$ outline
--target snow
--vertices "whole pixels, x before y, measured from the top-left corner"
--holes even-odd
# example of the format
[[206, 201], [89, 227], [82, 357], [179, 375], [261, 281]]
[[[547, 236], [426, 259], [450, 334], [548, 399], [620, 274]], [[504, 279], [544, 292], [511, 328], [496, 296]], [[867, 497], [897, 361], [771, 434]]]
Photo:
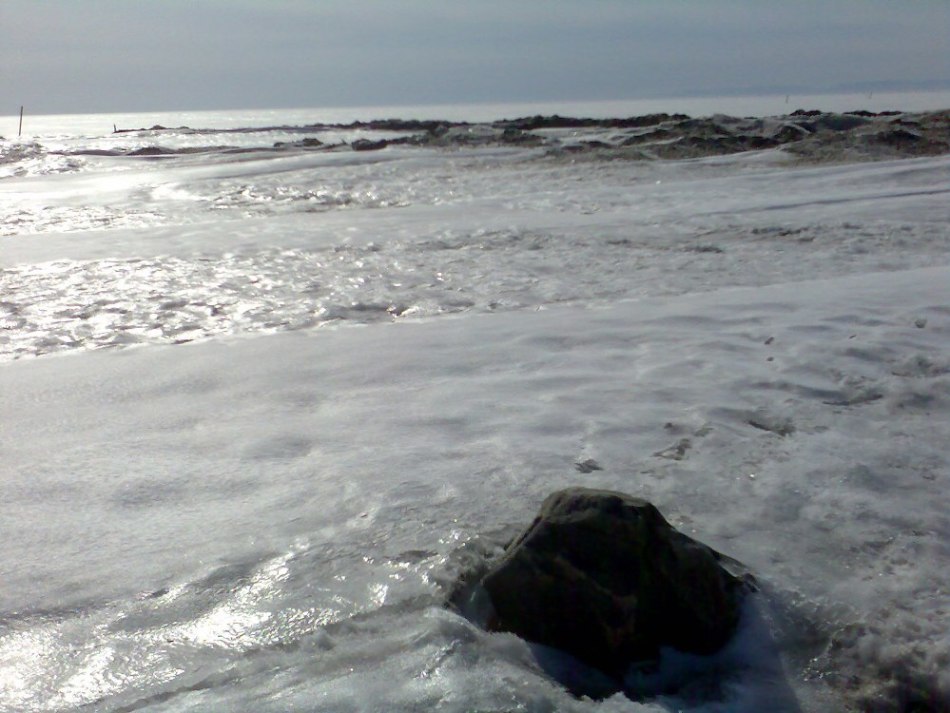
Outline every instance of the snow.
[[[894, 697], [894, 679], [950, 701], [948, 457], [950, 437], [950, 266], [946, 259], [948, 158], [791, 168], [777, 152], [663, 163], [551, 161], [520, 150], [389, 150], [370, 158], [183, 159], [172, 163], [94, 161], [81, 171], [0, 181], [0, 203], [38, 206], [30, 230], [3, 238], [0, 388], [0, 496], [7, 507], [0, 523], [0, 711], [687, 710], [696, 711], [847, 710]], [[746, 625], [718, 664], [730, 670], [722, 700], [672, 695], [649, 701], [575, 699], [541, 673], [536, 651], [511, 635], [486, 633], [441, 605], [444, 592], [473, 549], [495, 550], [555, 489], [572, 484], [616, 489], [652, 500], [676, 527], [748, 565], [762, 586]], [[274, 199], [283, 192], [322, 190], [376, 198], [309, 212]], [[236, 181], [272, 199], [209, 209]], [[84, 221], [100, 207], [119, 223], [90, 230]], [[699, 664], [668, 653], [665, 677]], [[139, 228], [122, 224], [135, 209], [153, 215]]]

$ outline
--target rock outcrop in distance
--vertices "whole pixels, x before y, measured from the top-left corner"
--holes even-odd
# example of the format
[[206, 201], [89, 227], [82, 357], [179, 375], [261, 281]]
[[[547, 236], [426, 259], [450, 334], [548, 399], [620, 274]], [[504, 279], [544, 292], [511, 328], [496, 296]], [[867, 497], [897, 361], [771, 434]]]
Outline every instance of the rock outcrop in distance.
[[[338, 150], [377, 151], [394, 145], [454, 149], [489, 145], [540, 149], [545, 156], [570, 158], [651, 160], [662, 159], [686, 159], [776, 149], [801, 162], [860, 161], [938, 155], [950, 152], [950, 110], [912, 113], [891, 111], [876, 113], [861, 110], [843, 113], [798, 110], [783, 116], [742, 118], [720, 115], [702, 118], [663, 113], [623, 118], [578, 118], [557, 116], [535, 116], [481, 123], [423, 120], [384, 119], [337, 124], [259, 127], [240, 129], [174, 129], [197, 134], [259, 133], [277, 131], [309, 135], [343, 131], [358, 131], [365, 135], [350, 141], [324, 142], [310, 135], [298, 141], [277, 141], [273, 149], [334, 151]], [[116, 133], [162, 134], [166, 128], [156, 125], [149, 129], [116, 129]], [[232, 151], [256, 151], [261, 150], [228, 148]]]
[[740, 118], [721, 115], [696, 119], [680, 114], [653, 114], [636, 117], [604, 119], [538, 116], [476, 124], [466, 122], [381, 120], [348, 124], [305, 127], [307, 131], [328, 130], [349, 130], [399, 132], [405, 135], [360, 140], [352, 145], [353, 150], [378, 150], [391, 146], [421, 146], [448, 148], [487, 145], [542, 148], [551, 156], [560, 156], [642, 160], [699, 158], [778, 148], [797, 160], [809, 162], [871, 160], [944, 154], [950, 151], [950, 111], [913, 113], [856, 111], [842, 114], [799, 110], [788, 115], [762, 118]]

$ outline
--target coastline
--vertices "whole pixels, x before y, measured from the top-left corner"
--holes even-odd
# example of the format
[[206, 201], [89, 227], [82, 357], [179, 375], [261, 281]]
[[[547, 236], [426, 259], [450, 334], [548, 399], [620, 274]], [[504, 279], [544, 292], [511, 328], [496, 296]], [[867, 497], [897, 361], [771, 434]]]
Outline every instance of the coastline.
[[[176, 155], [207, 152], [310, 151], [373, 151], [403, 146], [451, 149], [491, 146], [537, 149], [552, 157], [643, 160], [703, 158], [777, 149], [796, 162], [817, 163], [886, 160], [941, 155], [950, 152], [950, 110], [917, 113], [897, 111], [872, 112], [865, 110], [839, 113], [800, 109], [785, 115], [761, 118], [742, 118], [724, 115], [696, 118], [683, 114], [661, 113], [619, 118], [572, 117], [557, 115], [534, 115], [485, 123], [445, 120], [379, 119], [338, 124], [320, 123], [297, 126], [281, 125], [255, 128], [211, 129], [180, 126], [172, 128], [157, 124], [147, 127], [114, 129], [113, 139], [129, 135], [146, 140], [130, 147], [84, 149], [69, 151], [55, 150], [50, 153], [70, 156], [81, 155], [162, 158]], [[213, 143], [175, 147], [163, 144], [163, 137], [190, 136], [214, 136]], [[229, 145], [229, 136], [264, 135], [252, 146]], [[280, 133], [283, 139], [269, 144], [266, 135]]]
[[[271, 109], [240, 108], [221, 110], [192, 110], [137, 112], [118, 111], [93, 113], [32, 114], [28, 105], [23, 125], [25, 138], [70, 133], [97, 134], [116, 126], [180, 125], [211, 126], [220, 129], [276, 125], [304, 125], [310, 123], [342, 124], [398, 116], [404, 119], [489, 122], [520, 116], [559, 114], [603, 118], [661, 113], [681, 113], [693, 116], [708, 116], [721, 113], [739, 116], [771, 116], [791, 113], [798, 108], [813, 109], [829, 112], [901, 110], [911, 112], [934, 111], [950, 108], [950, 90], [943, 91], [862, 93], [660, 98], [555, 102], [524, 102], [336, 107], [291, 107]], [[0, 135], [11, 138], [16, 135], [19, 114], [0, 115]]]

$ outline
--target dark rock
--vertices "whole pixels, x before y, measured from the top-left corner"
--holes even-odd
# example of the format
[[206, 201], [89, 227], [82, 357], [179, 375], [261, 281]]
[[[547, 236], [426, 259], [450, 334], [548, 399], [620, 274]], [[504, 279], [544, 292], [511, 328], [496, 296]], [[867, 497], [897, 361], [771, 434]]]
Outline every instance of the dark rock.
[[731, 132], [721, 124], [711, 118], [698, 118], [694, 119], [688, 118], [675, 123], [675, 128], [683, 132], [698, 136], [709, 137], [719, 137], [729, 135]]
[[636, 128], [652, 126], [671, 121], [681, 121], [689, 119], [688, 115], [678, 113], [674, 114], [659, 113], [657, 114], [651, 114], [610, 121], [610, 126], [621, 128]]
[[704, 253], [723, 254], [725, 251], [719, 246], [712, 244], [698, 244], [684, 247], [683, 250], [687, 252], [700, 253]]
[[820, 116], [815, 119], [815, 123], [818, 128], [838, 132], [842, 132], [849, 131], [867, 124], [869, 120], [860, 116], [829, 113]]
[[528, 131], [539, 129], [604, 127], [615, 128], [637, 128], [651, 126], [670, 121], [680, 121], [688, 119], [688, 115], [659, 113], [627, 118], [601, 119], [564, 117], [557, 115], [545, 116], [539, 115], [495, 122], [493, 125], [498, 128], [513, 128]]
[[762, 150], [777, 147], [781, 142], [772, 137], [752, 136], [744, 137], [746, 146], [746, 150]]
[[555, 648], [619, 680], [632, 662], [657, 661], [661, 646], [698, 654], [712, 654], [732, 637], [739, 619], [744, 581], [723, 568], [725, 557], [674, 529], [651, 503], [617, 492], [572, 488], [549, 495], [531, 526], [510, 545], [481, 581], [494, 609], [486, 624], [490, 630], [512, 632], [532, 642]]
[[[858, 114], [848, 114], [826, 113], [815, 111], [806, 111], [798, 110], [789, 116], [800, 119], [794, 123], [811, 133], [819, 131], [847, 132], [870, 123], [868, 119]], [[812, 121], [801, 121], [801, 117], [808, 117]]]
[[275, 142], [273, 145], [274, 148], [298, 147], [307, 148], [317, 148], [325, 146], [324, 142], [314, 137], [308, 137], [296, 142]]
[[494, 125], [499, 128], [511, 128], [526, 131], [530, 131], [543, 128], [575, 128], [586, 127], [596, 125], [594, 120], [590, 119], [562, 117], [558, 115], [547, 116], [538, 115], [530, 117], [524, 117], [511, 120], [497, 121]]
[[521, 146], [538, 146], [544, 143], [544, 139], [536, 134], [512, 127], [506, 127], [502, 133], [500, 139], [503, 143]]
[[875, 136], [876, 140], [882, 143], [890, 145], [902, 146], [908, 144], [914, 144], [919, 142], [923, 139], [920, 134], [901, 128], [895, 128], [890, 130], [880, 132]]
[[899, 115], [902, 112], [896, 111], [891, 111], [873, 112], [865, 110], [858, 110], [854, 111], [844, 112], [849, 115], [859, 116], [867, 118], [883, 117]]
[[449, 122], [441, 120], [407, 120], [391, 118], [392, 119], [377, 119], [369, 121], [356, 121], [345, 124], [331, 124], [320, 127], [324, 129], [328, 128], [354, 130], [361, 129], [378, 131], [425, 132], [437, 134], [452, 126], [468, 126], [469, 122]]
[[361, 139], [354, 140], [351, 144], [351, 148], [355, 151], [370, 151], [382, 149], [389, 145], [389, 141], [384, 139], [380, 140]]
[[632, 135], [623, 140], [622, 146], [631, 146], [653, 141], [657, 141], [669, 138], [673, 134], [669, 129], [661, 128], [657, 128], [650, 131]]
[[810, 132], [804, 127], [800, 125], [792, 123], [785, 123], [779, 130], [772, 134], [771, 138], [781, 143], [787, 143], [797, 141], [810, 135]]
[[448, 122], [441, 121], [439, 122], [433, 122], [426, 127], [426, 133], [436, 137], [443, 136], [449, 132], [452, 127]]
[[750, 136], [716, 135], [711, 136], [701, 135], [688, 135], [674, 142], [657, 145], [651, 148], [660, 158], [690, 158], [695, 157], [725, 155], [754, 150], [773, 148], [779, 145], [779, 141], [770, 137]]
[[127, 156], [164, 156], [176, 153], [174, 150], [158, 146], [148, 146], [140, 148], [128, 152]]

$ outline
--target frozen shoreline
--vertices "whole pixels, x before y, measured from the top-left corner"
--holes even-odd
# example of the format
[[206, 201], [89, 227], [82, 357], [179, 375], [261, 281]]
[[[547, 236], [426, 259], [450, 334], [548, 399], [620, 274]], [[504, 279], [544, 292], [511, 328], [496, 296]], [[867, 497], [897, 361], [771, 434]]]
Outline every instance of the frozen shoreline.
[[[114, 130], [112, 138], [148, 137], [156, 143], [114, 149], [100, 148], [55, 151], [68, 156], [124, 156], [157, 158], [217, 151], [236, 153], [266, 151], [270, 149], [330, 151], [344, 149], [375, 151], [392, 146], [459, 148], [491, 145], [542, 148], [550, 156], [590, 154], [599, 159], [655, 160], [696, 158], [780, 148], [800, 162], [821, 162], [871, 160], [940, 155], [950, 151], [950, 110], [923, 112], [871, 112], [863, 110], [839, 113], [800, 109], [788, 114], [757, 118], [718, 114], [697, 119], [684, 114], [660, 113], [622, 118], [588, 118], [540, 115], [481, 123], [437, 119], [425, 120], [391, 118], [335, 124], [323, 123], [303, 125], [216, 129], [154, 125], [148, 128]], [[229, 146], [226, 139], [236, 134], [298, 137], [254, 147]], [[177, 147], [162, 146], [162, 138], [168, 136], [192, 136], [192, 145]]]
[[[254, 134], [263, 151], [108, 156], [161, 142], [188, 150], [196, 136], [165, 131], [60, 139], [93, 152], [68, 156], [37, 149], [0, 182], [0, 448], [6, 517], [0, 520], [0, 709], [15, 711], [243, 711], [474, 710], [761, 712], [773, 694], [791, 691], [802, 711], [906, 710], [950, 705], [948, 617], [950, 384], [949, 155], [854, 163], [797, 162], [780, 148], [683, 160], [618, 160], [618, 146], [643, 127], [526, 127], [561, 147], [501, 145], [502, 127], [464, 146], [390, 144], [377, 150], [271, 145], [291, 134]], [[737, 644], [754, 652], [771, 636], [780, 666], [742, 673], [721, 691], [727, 700], [669, 698], [639, 705], [625, 699], [577, 700], [542, 675], [529, 646], [509, 635], [484, 633], [439, 605], [466, 547], [491, 547], [532, 516], [544, 495], [567, 484], [609, 488], [650, 498], [675, 526], [748, 564], [765, 587], [765, 629]], [[336, 138], [376, 140], [399, 132], [347, 129]], [[702, 133], [736, 126], [718, 118], [683, 128]], [[871, 119], [854, 130], [881, 133]]]

